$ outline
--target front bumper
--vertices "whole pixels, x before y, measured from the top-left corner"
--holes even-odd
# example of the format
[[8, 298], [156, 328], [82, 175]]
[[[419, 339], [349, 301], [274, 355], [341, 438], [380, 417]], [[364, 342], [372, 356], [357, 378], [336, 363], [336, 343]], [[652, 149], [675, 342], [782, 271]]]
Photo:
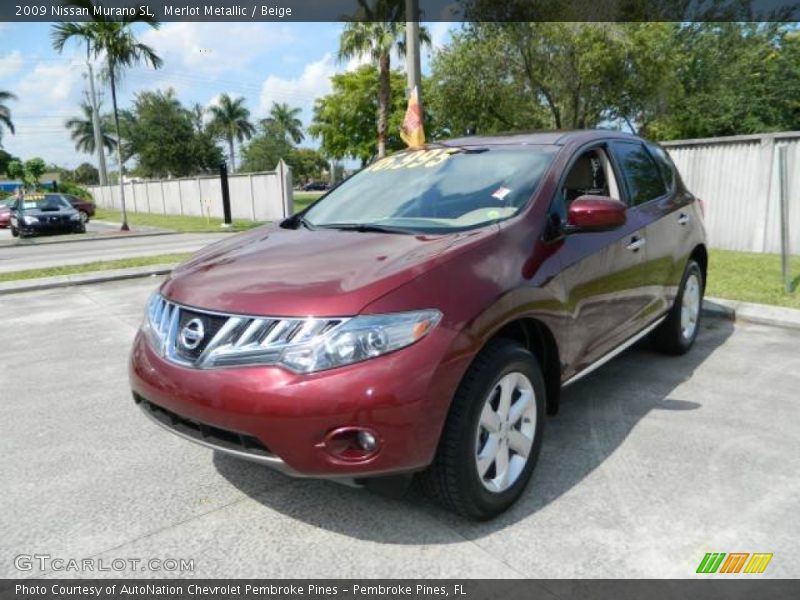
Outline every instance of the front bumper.
[[[204, 370], [184, 367], [167, 361], [152, 349], [142, 333], [137, 334], [130, 359], [130, 378], [135, 400], [151, 418], [182, 437], [226, 453], [252, 460], [295, 476], [335, 478], [355, 478], [421, 470], [431, 463], [451, 399], [468, 360], [449, 356], [456, 334], [440, 325], [417, 344], [391, 354], [357, 364], [308, 375], [299, 375], [277, 366], [222, 368]], [[363, 427], [375, 432], [380, 440], [379, 452], [363, 460], [343, 460], [330, 454], [323, 442], [328, 433], [342, 427]]]
[[38, 234], [61, 233], [73, 233], [78, 232], [81, 228], [83, 224], [79, 221], [40, 222], [39, 223], [25, 224], [19, 220], [18, 228], [21, 232], [27, 235]]

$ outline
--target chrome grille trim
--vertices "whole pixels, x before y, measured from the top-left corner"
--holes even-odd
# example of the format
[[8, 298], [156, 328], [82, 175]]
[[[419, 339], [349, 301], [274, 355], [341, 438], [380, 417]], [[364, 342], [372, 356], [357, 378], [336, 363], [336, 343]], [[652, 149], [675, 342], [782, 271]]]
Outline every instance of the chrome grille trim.
[[[216, 312], [177, 304], [156, 293], [151, 299], [147, 308], [147, 336], [155, 350], [168, 361], [182, 366], [200, 369], [218, 368], [244, 365], [234, 364], [235, 358], [258, 357], [257, 361], [248, 364], [266, 365], [275, 364], [279, 361], [282, 352], [287, 346], [307, 342], [319, 337], [325, 336], [346, 322], [349, 318], [293, 318], [262, 316], [250, 316]], [[224, 323], [207, 343], [195, 360], [191, 360], [179, 354], [179, 327], [182, 310], [197, 315], [225, 319]]]

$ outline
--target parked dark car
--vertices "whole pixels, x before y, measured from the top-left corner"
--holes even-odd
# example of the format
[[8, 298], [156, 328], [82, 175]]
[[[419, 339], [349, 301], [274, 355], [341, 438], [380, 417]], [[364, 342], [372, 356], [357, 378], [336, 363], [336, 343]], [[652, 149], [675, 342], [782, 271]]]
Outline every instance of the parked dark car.
[[302, 186], [302, 191], [325, 191], [329, 189], [329, 185], [323, 182], [308, 182]]
[[363, 169], [304, 211], [276, 225], [267, 225], [211, 246], [176, 268], [152, 297], [131, 353], [130, 378], [135, 401], [154, 421], [188, 440], [295, 475], [351, 480], [369, 485], [389, 485], [418, 474], [424, 488], [449, 509], [480, 520], [499, 514], [517, 500], [528, 482], [539, 455], [545, 416], [557, 413], [561, 388], [581, 378], [647, 335], [669, 355], [688, 352], [697, 335], [708, 260], [701, 205], [685, 186], [663, 148], [631, 135], [606, 131], [578, 131], [458, 139], [396, 154]]
[[91, 217], [95, 217], [95, 209], [96, 207], [94, 203], [90, 201], [84, 200], [76, 196], [68, 194], [58, 194], [73, 206], [72, 207], [79, 211], [81, 218], [84, 223], [88, 223]]
[[75, 209], [60, 194], [48, 194], [44, 195], [26, 195], [21, 201], [16, 201], [12, 206], [10, 220], [11, 233], [15, 237], [25, 237], [37, 234], [48, 233], [84, 233], [86, 229], [80, 213]]

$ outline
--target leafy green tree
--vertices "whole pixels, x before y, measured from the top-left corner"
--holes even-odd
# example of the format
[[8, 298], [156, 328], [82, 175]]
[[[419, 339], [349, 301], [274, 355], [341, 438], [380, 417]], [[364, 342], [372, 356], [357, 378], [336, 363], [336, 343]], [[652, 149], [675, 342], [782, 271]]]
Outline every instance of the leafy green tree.
[[205, 120], [206, 108], [202, 104], [196, 103], [191, 107], [191, 113], [193, 125], [195, 129], [196, 133], [201, 134], [206, 130], [205, 124]]
[[248, 172], [257, 172], [274, 170], [281, 158], [287, 160], [292, 150], [292, 146], [286, 139], [284, 130], [272, 121], [265, 119], [260, 123], [260, 128], [258, 132], [242, 150], [242, 160], [241, 171]]
[[[132, 11], [135, 16], [126, 16], [118, 19], [94, 13], [94, 3], [90, 0], [71, 0], [65, 4], [86, 9], [91, 16], [91, 22], [67, 22], [55, 24], [52, 31], [53, 48], [61, 53], [69, 40], [76, 40], [86, 45], [88, 54], [105, 60], [105, 72], [110, 84], [116, 135], [120, 139], [119, 109], [117, 99], [117, 83], [126, 69], [143, 62], [155, 69], [159, 69], [163, 61], [150, 46], [138, 41], [133, 30], [136, 24], [143, 23], [155, 29], [160, 25], [155, 19], [141, 14], [137, 8]], [[128, 230], [127, 216], [123, 182], [120, 177], [120, 187], [122, 210], [122, 230]], [[118, 160], [122, 171], [123, 164], [121, 144], [117, 144]]]
[[83, 185], [95, 185], [99, 184], [99, 170], [89, 163], [84, 162], [75, 169], [73, 173], [73, 178], [75, 183]]
[[244, 105], [245, 99], [241, 97], [233, 99], [227, 94], [223, 94], [216, 105], [210, 107], [211, 121], [209, 127], [226, 141], [228, 145], [231, 170], [235, 172], [235, 150], [234, 145], [237, 140], [241, 144], [251, 138], [256, 131], [250, 120], [250, 112]]
[[179, 177], [217, 170], [222, 161], [222, 153], [216, 145], [211, 132], [198, 133], [194, 126], [194, 116], [192, 111], [185, 109], [176, 97], [173, 90], [169, 89], [165, 92], [141, 92], [135, 98], [133, 108], [127, 120], [125, 131], [127, 150], [137, 161], [136, 174], [145, 177]]
[[6, 104], [8, 101], [17, 99], [15, 95], [7, 91], [0, 91], [0, 141], [2, 138], [2, 127], [4, 126], [13, 134], [16, 132], [12, 121], [10, 108]]
[[[340, 61], [367, 56], [378, 66], [379, 75], [377, 117], [377, 133], [378, 157], [384, 157], [386, 150], [392, 101], [391, 52], [396, 49], [400, 56], [405, 56], [405, 0], [358, 0], [359, 8], [358, 15], [347, 22], [341, 35], [338, 54]], [[419, 33], [420, 42], [425, 45], [431, 45], [428, 30], [421, 26]]]
[[6, 172], [9, 178], [13, 180], [17, 180], [24, 181], [25, 174], [24, 165], [21, 160], [17, 159], [13, 159], [7, 164]]
[[[308, 128], [309, 134], [321, 140], [321, 151], [327, 158], [342, 159], [348, 157], [360, 160], [364, 165], [376, 156], [378, 149], [376, 142], [374, 117], [378, 106], [378, 99], [374, 92], [380, 75], [370, 65], [364, 65], [355, 71], [334, 75], [331, 79], [332, 93], [316, 100], [312, 124]], [[391, 97], [388, 121], [390, 131], [398, 132], [406, 111], [406, 103], [402, 93], [398, 92]], [[395, 150], [405, 147], [398, 134], [386, 137], [385, 146], [386, 150]], [[391, 72], [392, 87], [397, 90], [401, 90], [405, 79], [401, 73]]]
[[34, 188], [34, 189], [38, 187], [41, 177], [47, 170], [44, 160], [38, 157], [35, 157], [24, 162], [24, 177], [26, 184]]
[[[96, 149], [92, 116], [92, 107], [86, 103], [81, 103], [81, 109], [82, 115], [78, 117], [72, 117], [65, 122], [66, 129], [70, 130], [71, 138], [75, 144], [76, 150], [89, 154], [94, 154]], [[115, 138], [103, 132], [103, 144], [104, 148], [111, 152], [115, 149], [116, 143]]]
[[322, 172], [328, 168], [328, 163], [319, 151], [307, 148], [292, 148], [284, 160], [292, 170], [293, 180], [296, 184], [301, 183], [320, 180], [322, 177]]
[[19, 159], [4, 150], [0, 149], [0, 173], [7, 173], [9, 165], [12, 161], [19, 161]]

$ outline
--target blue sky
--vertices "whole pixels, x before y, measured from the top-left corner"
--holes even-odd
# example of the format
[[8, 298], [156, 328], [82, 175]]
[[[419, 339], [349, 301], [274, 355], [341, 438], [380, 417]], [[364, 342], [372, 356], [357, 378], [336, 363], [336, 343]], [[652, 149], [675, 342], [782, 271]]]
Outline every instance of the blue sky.
[[[329, 76], [356, 67], [365, 60], [354, 60], [344, 64], [338, 62], [335, 57], [342, 25], [333, 23], [225, 23], [165, 22], [158, 31], [140, 31], [141, 39], [154, 47], [165, 62], [163, 69], [155, 71], [142, 67], [128, 71], [120, 87], [120, 106], [128, 106], [135, 92], [173, 87], [181, 101], [188, 106], [197, 102], [208, 106], [223, 92], [244, 97], [254, 119], [264, 117], [274, 100], [303, 108], [303, 120], [308, 124], [314, 99], [329, 92]], [[39, 23], [0, 23], [0, 89], [14, 93], [18, 99], [9, 103], [17, 133], [3, 132], [2, 145], [5, 150], [24, 159], [40, 155], [46, 162], [72, 168], [85, 161], [94, 162], [93, 157], [76, 152], [64, 124], [65, 119], [79, 114], [79, 106], [87, 89], [85, 53], [76, 43], [60, 55], [51, 49], [50, 25]], [[432, 22], [429, 26], [435, 49], [447, 41], [452, 24]], [[102, 87], [103, 111], [111, 110], [110, 91]], [[423, 72], [427, 69], [430, 53], [426, 49], [423, 53]], [[315, 146], [313, 139], [303, 145]], [[394, 65], [400, 64], [395, 56]]]

